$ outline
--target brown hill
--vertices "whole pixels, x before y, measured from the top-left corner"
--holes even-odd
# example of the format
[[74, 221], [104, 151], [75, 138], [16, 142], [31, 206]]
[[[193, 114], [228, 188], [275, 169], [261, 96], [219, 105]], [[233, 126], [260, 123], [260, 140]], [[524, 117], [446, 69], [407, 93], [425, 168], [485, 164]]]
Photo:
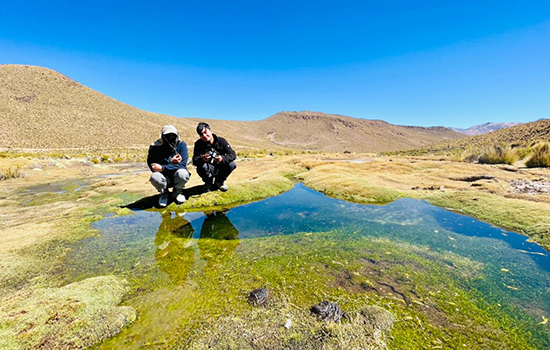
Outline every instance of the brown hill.
[[[14, 65], [0, 65], [0, 147], [41, 149], [46, 148], [94, 148], [145, 147], [157, 138], [161, 125], [172, 124], [178, 128], [183, 139], [191, 146], [197, 137], [194, 130], [199, 118], [179, 118], [140, 110], [97, 92], [55, 71], [41, 67]], [[350, 118], [345, 116], [308, 112], [282, 112], [264, 120], [251, 122], [220, 120], [208, 120], [213, 129], [228, 139], [234, 146], [264, 149], [295, 149], [308, 150], [377, 152], [418, 148], [435, 142], [462, 137], [459, 133], [440, 127], [428, 128], [393, 125], [382, 121]]]
[[262, 135], [267, 135], [270, 141], [286, 148], [315, 149], [315, 150], [334, 151], [376, 152], [408, 149], [421, 147], [445, 139], [455, 139], [464, 136], [447, 128], [439, 127], [433, 127], [427, 128], [421, 127], [393, 125], [383, 121], [375, 120], [360, 119], [339, 115], [333, 115], [317, 112], [301, 111], [303, 112], [281, 112], [256, 123]]

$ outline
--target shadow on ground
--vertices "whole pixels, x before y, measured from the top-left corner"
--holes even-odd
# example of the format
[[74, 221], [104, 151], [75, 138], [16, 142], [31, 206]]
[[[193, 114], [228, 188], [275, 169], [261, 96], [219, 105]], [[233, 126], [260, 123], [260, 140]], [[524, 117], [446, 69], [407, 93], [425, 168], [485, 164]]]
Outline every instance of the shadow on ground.
[[[125, 205], [121, 206], [121, 208], [135, 209], [142, 210], [153, 208], [160, 208], [158, 204], [160, 193], [155, 195], [146, 197], [140, 199], [135, 202]], [[191, 187], [183, 190], [184, 196], [188, 199], [192, 196], [196, 196], [205, 193], [209, 192], [209, 190], [206, 190], [202, 184], [197, 186]], [[169, 205], [175, 201], [175, 196], [172, 192], [169, 197], [168, 204]]]

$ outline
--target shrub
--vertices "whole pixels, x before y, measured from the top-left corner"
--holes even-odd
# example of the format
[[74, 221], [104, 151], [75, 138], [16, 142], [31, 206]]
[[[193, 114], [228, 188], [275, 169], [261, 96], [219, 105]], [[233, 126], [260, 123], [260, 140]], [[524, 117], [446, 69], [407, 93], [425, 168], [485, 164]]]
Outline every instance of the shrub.
[[480, 163], [489, 164], [512, 164], [518, 160], [518, 156], [516, 152], [511, 147], [507, 146], [490, 146], [486, 147], [482, 155], [480, 156], [479, 161]]
[[550, 145], [547, 143], [536, 145], [532, 156], [527, 160], [526, 165], [528, 167], [550, 167]]
[[16, 165], [18, 166], [5, 168], [0, 174], [0, 180], [5, 180], [9, 179], [16, 178], [24, 177], [24, 173], [21, 170], [21, 165]]
[[462, 158], [461, 161], [468, 163], [475, 163], [479, 161], [479, 155], [473, 152], [470, 152], [466, 153], [466, 152], [462, 154]]

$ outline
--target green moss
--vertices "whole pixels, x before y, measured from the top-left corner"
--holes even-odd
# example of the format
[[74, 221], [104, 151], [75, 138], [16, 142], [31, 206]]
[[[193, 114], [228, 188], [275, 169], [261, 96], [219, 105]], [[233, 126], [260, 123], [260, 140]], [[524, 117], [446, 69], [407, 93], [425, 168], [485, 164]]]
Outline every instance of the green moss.
[[93, 278], [68, 285], [61, 288], [36, 289], [29, 292], [22, 292], [3, 300], [0, 304], [0, 349], [72, 348], [83, 348], [94, 344], [117, 333], [126, 325], [135, 320], [136, 314], [133, 308], [125, 306], [117, 307], [126, 291], [123, 283], [113, 276], [106, 276]]
[[[329, 349], [378, 347], [383, 348], [388, 339], [374, 329], [384, 329], [388, 337], [394, 314], [396, 322], [391, 332], [390, 348], [422, 349], [428, 344], [443, 344], [444, 348], [471, 347], [533, 349], [548, 343], [548, 334], [529, 317], [517, 318], [515, 314], [524, 313], [512, 308], [499, 308], [491, 301], [485, 301], [474, 286], [484, 278], [485, 268], [480, 264], [462, 257], [434, 252], [425, 247], [335, 232], [272, 237], [250, 240], [199, 240], [196, 246], [184, 234], [179, 238], [173, 235], [162, 235], [162, 241], [171, 243], [155, 254], [159, 267], [170, 276], [177, 287], [160, 289], [128, 301], [142, 315], [137, 323], [99, 348], [136, 348], [153, 345], [158, 348], [212, 349], [267, 349], [277, 344], [299, 349], [325, 348]], [[322, 323], [308, 314], [309, 307], [323, 300], [329, 300], [337, 303], [352, 316], [352, 321], [335, 324]], [[267, 286], [272, 292], [272, 301], [266, 309], [255, 309], [246, 303], [247, 292], [261, 286]], [[367, 324], [363, 310], [374, 305], [381, 307], [386, 316]], [[290, 330], [283, 327], [291, 319]]]

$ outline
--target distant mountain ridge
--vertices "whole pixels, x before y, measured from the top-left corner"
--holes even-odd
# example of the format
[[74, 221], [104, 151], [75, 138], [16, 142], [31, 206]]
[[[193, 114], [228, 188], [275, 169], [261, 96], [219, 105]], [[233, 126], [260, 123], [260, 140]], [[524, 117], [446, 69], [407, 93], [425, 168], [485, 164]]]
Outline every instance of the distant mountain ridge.
[[471, 136], [479, 135], [498, 130], [522, 124], [523, 123], [518, 122], [498, 123], [489, 122], [477, 125], [476, 125], [466, 129], [456, 128], [450, 128], [453, 130], [466, 135]]
[[[140, 110], [97, 92], [55, 71], [43, 67], [15, 65], [0, 65], [0, 148], [26, 148], [33, 149], [56, 148], [97, 148], [146, 147], [158, 137], [162, 125], [174, 124], [183, 138], [191, 148], [197, 137], [194, 129], [201, 118], [179, 118]], [[359, 152], [372, 152], [391, 151], [422, 147], [437, 142], [459, 138], [464, 136], [448, 128], [438, 127], [430, 128], [394, 125], [383, 121], [362, 119], [316, 112], [303, 111], [299, 112], [282, 112], [260, 121], [205, 120], [212, 126], [213, 130], [227, 139], [237, 148], [316, 150], [332, 152], [354, 151]]]
[[473, 149], [481, 150], [483, 147], [491, 145], [510, 145], [514, 147], [522, 145], [530, 146], [538, 142], [550, 142], [550, 119], [540, 119], [535, 122], [525, 123], [507, 128], [500, 129], [493, 132], [452, 140], [442, 142], [433, 144], [427, 147], [430, 151], [443, 151]]

